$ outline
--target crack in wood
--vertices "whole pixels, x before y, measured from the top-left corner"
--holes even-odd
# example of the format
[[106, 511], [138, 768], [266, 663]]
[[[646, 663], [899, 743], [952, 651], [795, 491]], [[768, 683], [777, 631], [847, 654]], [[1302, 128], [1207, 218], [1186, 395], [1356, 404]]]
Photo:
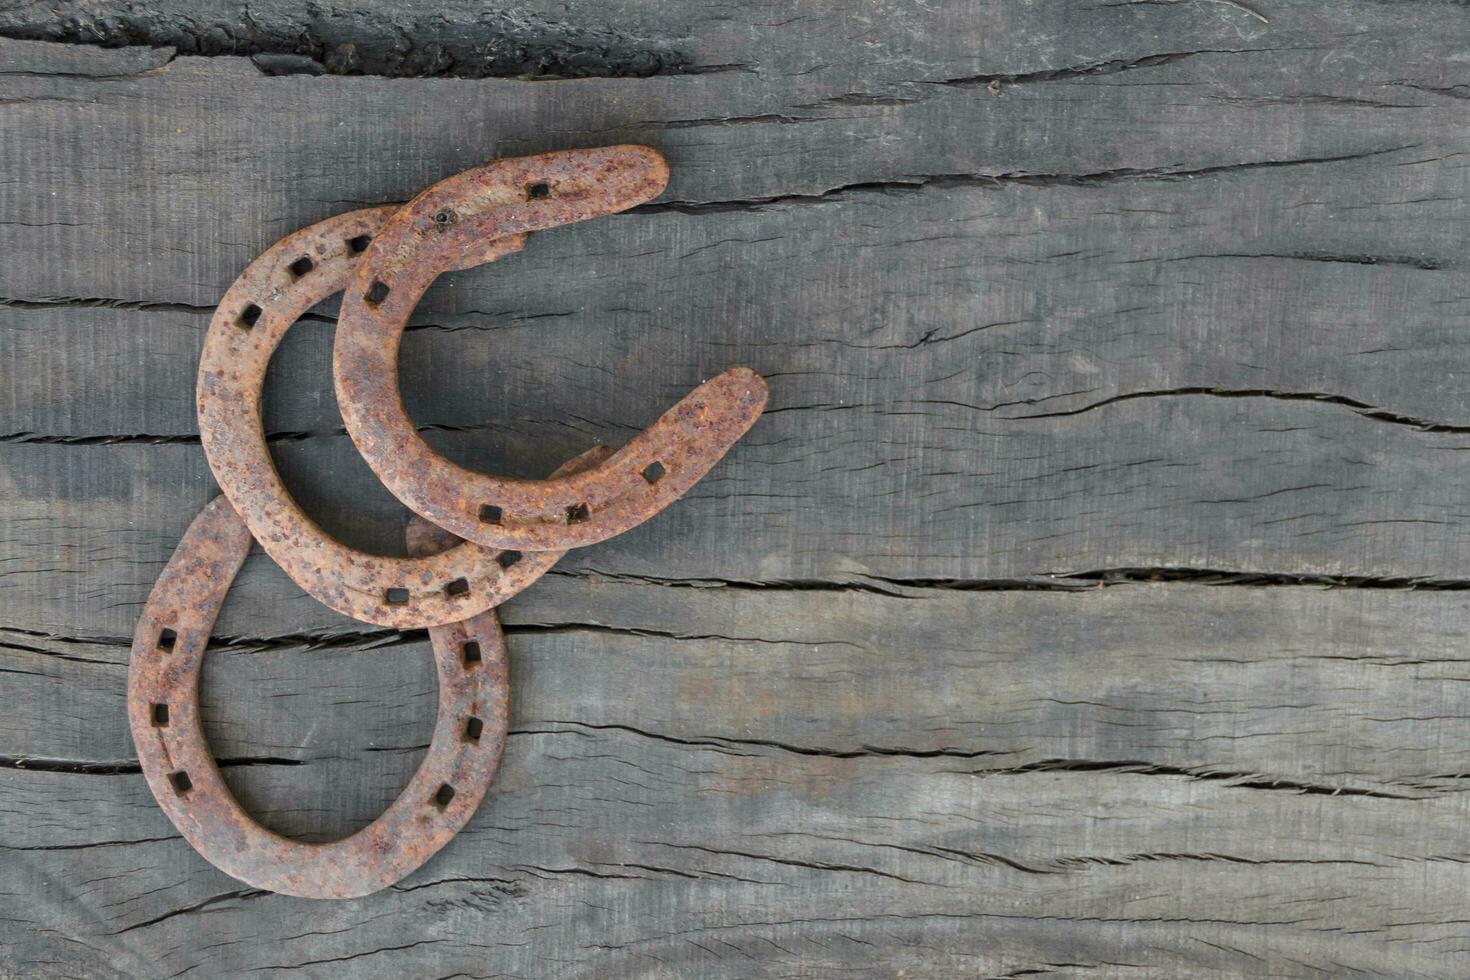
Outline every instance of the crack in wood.
[[1081, 187], [1131, 181], [1184, 181], [1270, 169], [1326, 165], [1355, 161], [1422, 148], [1423, 143], [1409, 143], [1343, 154], [1270, 160], [1248, 160], [1195, 168], [1117, 168], [1099, 171], [1072, 173], [1049, 173], [1014, 171], [991, 173], [955, 173], [908, 176], [838, 185], [818, 192], [784, 194], [738, 200], [701, 201], [685, 200], [664, 200], [630, 209], [629, 214], [678, 213], [694, 215], [729, 212], [759, 211], [772, 206], [822, 205], [865, 194], [918, 193], [930, 188], [942, 190], [960, 188], [999, 189], [1009, 185], [1041, 187]]
[[1278, 51], [1283, 49], [1263, 48], [1204, 48], [1188, 51], [1166, 52], [1129, 59], [1115, 59], [1059, 68], [1017, 73], [978, 74], [930, 81], [922, 81], [917, 84], [964, 88], [983, 87], [998, 95], [1003, 90], [1000, 86], [1081, 79], [1117, 74], [1138, 69], [1164, 66], [1178, 63], [1194, 57], [1209, 54], [1246, 54]]
[[0, 12], [0, 38], [111, 48], [172, 48], [182, 55], [209, 57], [250, 57], [263, 74], [373, 75], [400, 78], [623, 78], [739, 70], [736, 64], [700, 66], [665, 39], [638, 37], [610, 28], [571, 23], [528, 12], [480, 10], [414, 16], [411, 8], [390, 12], [370, 9], [304, 7], [267, 1], [249, 6], [227, 4], [203, 5], [185, 19], [167, 9], [146, 4], [15, 4]]
[[[95, 762], [15, 756], [0, 756], [0, 769], [24, 770], [34, 772], [80, 775], [132, 775], [141, 773], [141, 766], [135, 761], [103, 761]], [[299, 766], [307, 764], [301, 760], [279, 757], [259, 756], [249, 757], [217, 758], [215, 763], [221, 768], [257, 766]]]
[[1273, 777], [1260, 773], [1219, 769], [1161, 765], [1140, 760], [1048, 759], [1017, 766], [967, 771], [969, 775], [985, 777], [1034, 773], [1082, 773], [1109, 772], [1135, 775], [1171, 777], [1222, 783], [1232, 788], [1286, 792], [1337, 797], [1362, 797], [1387, 800], [1418, 801], [1433, 798], [1425, 795], [1413, 795], [1363, 787], [1311, 782], [1297, 779]]
[[1199, 396], [1232, 399], [1262, 398], [1286, 401], [1307, 401], [1350, 408], [1364, 418], [1427, 432], [1470, 433], [1470, 425], [1449, 424], [1395, 413], [1349, 397], [1322, 392], [1283, 391], [1268, 389], [1228, 389], [1203, 386], [1121, 393], [1072, 409], [1029, 414], [1003, 416], [1008, 420], [1033, 420], [1069, 417], [1079, 415], [1114, 404], [1142, 399]]

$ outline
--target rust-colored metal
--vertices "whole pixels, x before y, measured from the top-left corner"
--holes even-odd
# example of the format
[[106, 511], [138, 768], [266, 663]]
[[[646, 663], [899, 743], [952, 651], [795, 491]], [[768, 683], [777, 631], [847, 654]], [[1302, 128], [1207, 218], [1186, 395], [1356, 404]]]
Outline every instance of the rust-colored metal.
[[[443, 271], [487, 263], [522, 249], [528, 232], [627, 209], [660, 193], [668, 177], [663, 158], [648, 148], [624, 146], [497, 161], [440, 183], [403, 208], [368, 209], [332, 218], [285, 238], [249, 266], [222, 299], [205, 339], [196, 396], [204, 448], [223, 493], [195, 519], [151, 592], [134, 636], [128, 682], [129, 722], [145, 776], [161, 807], [191, 845], [214, 865], [251, 886], [302, 897], [345, 898], [369, 894], [402, 879], [446, 844], [474, 813], [495, 773], [506, 733], [508, 676], [503, 635], [492, 607], [535, 581], [571, 547], [603, 540], [648, 518], [692, 487], [754, 422], [766, 403], [766, 383], [747, 368], [732, 369], [703, 384], [620, 451], [600, 446], [569, 461], [544, 481], [516, 481], [469, 473], [438, 456], [416, 435], [397, 389], [396, 358], [404, 324], [424, 289]], [[261, 827], [240, 807], [220, 777], [198, 718], [198, 680], [211, 629], [253, 537], [306, 592], [346, 616], [392, 628], [429, 627], [440, 684], [438, 719], [427, 756], [402, 795], [363, 831], [329, 845], [292, 842]], [[409, 558], [376, 556], [343, 546], [308, 518], [291, 498], [271, 461], [261, 423], [260, 396], [271, 355], [301, 313], [346, 286], [333, 364], [340, 404], [353, 440], [388, 488], [420, 515], [409, 528]]]
[[[509, 678], [504, 638], [494, 611], [429, 630], [439, 681], [438, 715], [427, 755], [402, 794], [371, 825], [343, 840], [318, 845], [295, 842], [264, 829], [243, 810], [221, 778], [201, 727], [197, 698], [199, 675], [212, 627], [234, 577], [248, 553], [251, 535], [223, 495], [210, 503], [190, 526], [152, 591], [134, 634], [128, 680], [129, 722], [144, 777], [165, 814], [200, 855], [226, 873], [253, 887], [307, 898], [351, 898], [375, 892], [402, 879], [447, 844], [476, 811], [497, 769], [507, 728]], [[452, 536], [416, 520], [408, 533], [410, 552], [425, 556], [452, 543]]]
[[420, 296], [441, 272], [483, 262], [488, 242], [620, 211], [655, 198], [667, 184], [668, 168], [658, 152], [642, 146], [616, 146], [494, 161], [437, 183], [385, 220], [345, 289], [335, 341], [334, 372], [338, 402], [348, 431], [367, 463], [394, 495], [415, 512], [460, 537], [485, 546], [534, 552], [593, 544], [639, 524], [682, 495], [716, 463], [760, 415], [768, 395], [764, 380], [748, 369], [735, 367], [702, 384], [606, 461], [570, 476], [541, 481], [511, 480], [468, 471], [437, 454], [419, 436], [404, 407], [398, 387], [397, 360], [402, 331]]
[[[465, 619], [496, 605], [535, 581], [556, 559], [541, 553], [522, 555], [466, 543], [428, 557], [397, 558], [370, 554], [338, 543], [308, 517], [291, 498], [270, 457], [260, 419], [261, 393], [271, 355], [302, 313], [342, 288], [352, 269], [394, 208], [361, 210], [331, 218], [282, 239], [248, 267], [225, 294], [209, 326], [201, 356], [196, 395], [203, 446], [217, 482], [263, 548], [300, 587], [326, 605], [355, 619], [391, 628], [421, 628]], [[476, 265], [523, 248], [524, 236], [514, 235], [479, 243], [479, 251], [465, 259]], [[577, 465], [596, 465], [613, 451], [600, 447], [578, 458]]]

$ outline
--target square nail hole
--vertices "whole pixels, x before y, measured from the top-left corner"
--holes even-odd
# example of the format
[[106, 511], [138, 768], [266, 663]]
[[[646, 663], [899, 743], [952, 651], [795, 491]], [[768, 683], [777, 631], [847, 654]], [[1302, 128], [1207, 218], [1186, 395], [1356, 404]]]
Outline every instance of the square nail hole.
[[151, 705], [151, 719], [153, 727], [168, 727], [169, 723], [169, 710], [167, 704], [156, 703]]
[[410, 596], [409, 591], [405, 588], [388, 588], [385, 593], [385, 602], [390, 605], [402, 605], [408, 603]]
[[370, 305], [376, 306], [382, 303], [386, 299], [390, 292], [390, 288], [380, 280], [375, 280], [371, 285], [364, 296], [365, 301]]
[[527, 190], [527, 196], [531, 199], [540, 199], [548, 197], [550, 192], [549, 184], [542, 182], [539, 182], [528, 185]]
[[469, 593], [470, 587], [465, 578], [459, 578], [450, 582], [445, 585], [445, 592], [448, 597], [453, 598]]
[[482, 504], [479, 509], [479, 520], [483, 523], [497, 525], [501, 524], [503, 515], [502, 508], [491, 504]]
[[568, 525], [586, 522], [589, 518], [589, 507], [585, 502], [572, 505], [566, 508], [566, 521]]
[[251, 303], [246, 306], [241, 312], [237, 321], [242, 328], [249, 329], [254, 327], [262, 313], [262, 309], [257, 304]]
[[293, 276], [298, 279], [312, 271], [316, 267], [314, 262], [309, 256], [301, 256], [288, 267]]
[[483, 723], [478, 717], [470, 717], [467, 721], [464, 734], [465, 741], [477, 743], [480, 739], [483, 729]]
[[185, 795], [193, 788], [192, 783], [187, 773], [183, 769], [169, 773], [167, 778], [177, 794], [181, 796]]
[[157, 642], [158, 649], [166, 652], [170, 652], [175, 648], [177, 637], [176, 631], [170, 628], [164, 628], [160, 630]]
[[372, 239], [370, 235], [360, 235], [347, 240], [347, 245], [351, 253], [355, 255], [363, 252], [370, 246]]
[[463, 663], [466, 668], [470, 668], [479, 665], [482, 660], [482, 654], [480, 645], [475, 641], [468, 641], [462, 646]]
[[442, 809], [447, 807], [453, 799], [455, 795], [455, 789], [449, 783], [443, 783], [439, 788], [434, 797], [435, 804]]
[[656, 484], [665, 476], [666, 472], [665, 467], [658, 461], [654, 461], [641, 471], [641, 475], [648, 484]]
[[502, 569], [507, 569], [507, 570], [522, 560], [523, 556], [521, 552], [513, 550], [506, 550], [500, 552], [496, 557], [496, 561]]

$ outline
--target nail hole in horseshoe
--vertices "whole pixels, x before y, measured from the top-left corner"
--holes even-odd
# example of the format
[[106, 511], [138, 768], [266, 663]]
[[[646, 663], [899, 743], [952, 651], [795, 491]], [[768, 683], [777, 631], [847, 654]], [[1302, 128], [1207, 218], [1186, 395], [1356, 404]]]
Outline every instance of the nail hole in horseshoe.
[[169, 710], [167, 704], [156, 703], [151, 705], [151, 719], [153, 727], [168, 727], [169, 723]]
[[478, 666], [482, 660], [482, 655], [479, 643], [475, 641], [468, 641], [462, 646], [463, 663], [466, 669]]
[[453, 799], [455, 795], [455, 791], [454, 787], [447, 783], [443, 783], [439, 788], [434, 797], [434, 802], [438, 807], [442, 809], [446, 808]]
[[477, 743], [480, 739], [483, 729], [483, 723], [479, 718], [471, 716], [467, 721], [464, 734], [465, 741]]
[[566, 507], [566, 523], [570, 525], [586, 522], [590, 517], [588, 505], [584, 502]]
[[376, 306], [382, 303], [389, 296], [390, 289], [387, 285], [379, 280], [375, 280], [364, 295], [364, 299], [369, 305]]
[[506, 550], [500, 552], [496, 557], [496, 561], [502, 569], [509, 569], [520, 561], [523, 556], [521, 552], [513, 550]]
[[253, 303], [246, 306], [239, 315], [237, 322], [240, 326], [246, 329], [253, 328], [261, 315], [262, 311], [261, 307]]
[[385, 592], [385, 602], [390, 605], [403, 605], [409, 602], [410, 595], [408, 589], [404, 588], [388, 588]]
[[181, 796], [185, 795], [193, 788], [192, 783], [186, 771], [180, 770], [169, 773], [167, 778], [177, 794]]
[[501, 524], [503, 515], [502, 508], [489, 504], [482, 504], [479, 509], [479, 520], [483, 523], [498, 525]]
[[452, 209], [446, 208], [435, 213], [432, 217], [432, 222], [436, 230], [441, 232], [446, 230], [457, 221], [457, 214]]
[[357, 255], [365, 251], [371, 243], [372, 239], [371, 235], [360, 235], [352, 238], [348, 239], [346, 243], [351, 254]]
[[289, 270], [294, 278], [298, 279], [304, 276], [310, 272], [315, 268], [315, 263], [309, 256], [302, 256], [295, 261], [289, 266]]
[[529, 199], [540, 199], [548, 197], [550, 193], [549, 184], [542, 182], [538, 182], [527, 185], [527, 195]]
[[177, 635], [176, 631], [170, 628], [163, 628], [160, 631], [157, 643], [157, 648], [165, 652], [171, 652], [174, 648], [176, 643]]
[[663, 478], [666, 473], [666, 469], [657, 459], [641, 471], [642, 477], [650, 484], [656, 484]]
[[466, 594], [470, 591], [470, 587], [466, 579], [462, 578], [458, 578], [446, 584], [444, 589], [447, 596], [451, 598], [457, 597]]

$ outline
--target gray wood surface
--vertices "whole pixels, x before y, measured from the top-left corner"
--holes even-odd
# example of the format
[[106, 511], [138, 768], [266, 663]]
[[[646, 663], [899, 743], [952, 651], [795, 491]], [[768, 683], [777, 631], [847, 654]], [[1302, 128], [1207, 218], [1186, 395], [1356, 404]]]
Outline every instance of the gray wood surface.
[[[1470, 8], [1454, 3], [1185, 0], [799, 4], [370, 2], [348, 8], [200, 0], [184, 15], [144, 4], [0, 1], [0, 940], [0, 976], [1011, 977], [1464, 976], [1470, 973], [1466, 774], [1470, 772], [1470, 539], [1467, 289]], [[406, 199], [431, 181], [496, 156], [624, 141], [658, 146], [674, 168], [668, 194], [633, 213], [538, 235], [522, 256], [440, 281], [404, 342], [403, 389], [426, 438], [469, 466], [535, 476], [597, 441], [619, 443], [709, 373], [746, 363], [772, 379], [768, 416], [688, 498], [634, 532], [577, 553], [503, 610], [513, 658], [512, 739], [491, 796], [460, 838], [395, 889], [351, 903], [315, 903], [248, 890], [200, 860], [156, 808], [137, 769], [123, 711], [127, 640], [148, 589], [188, 521], [216, 492], [197, 442], [192, 373], [213, 303], [248, 261], [283, 234], [344, 209]], [[327, 840], [366, 825], [409, 779], [431, 731], [435, 687], [425, 636], [358, 625], [321, 608], [257, 555], [231, 593], [203, 685], [208, 734], [232, 787], [268, 827]], [[396, 551], [405, 515], [351, 450], [330, 392], [331, 304], [302, 322], [273, 363], [265, 413], [275, 458], [310, 514], [354, 545]]]

